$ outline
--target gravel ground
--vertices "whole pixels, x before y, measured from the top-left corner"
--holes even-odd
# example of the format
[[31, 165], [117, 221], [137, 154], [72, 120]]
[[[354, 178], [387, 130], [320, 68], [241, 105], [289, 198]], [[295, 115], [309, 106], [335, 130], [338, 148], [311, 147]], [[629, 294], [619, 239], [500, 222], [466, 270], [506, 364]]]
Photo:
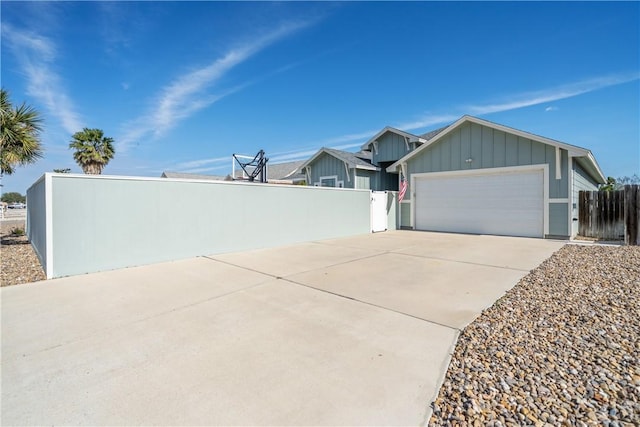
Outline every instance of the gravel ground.
[[547, 426], [640, 426], [640, 247], [583, 246], [567, 245], [525, 277], [462, 332], [438, 397], [432, 405], [434, 410], [429, 426], [513, 426], [524, 425]]
[[[483, 313], [461, 333], [441, 390], [434, 404], [430, 426], [516, 426], [525, 425], [548, 426], [640, 426], [640, 247], [620, 247], [567, 245], [523, 279], [501, 299]], [[2, 225], [0, 252], [1, 263], [0, 282], [2, 286], [45, 280], [42, 268], [26, 237], [11, 236], [10, 232], [17, 224]]]
[[33, 282], [45, 279], [45, 274], [33, 249], [26, 236], [20, 236], [12, 235], [11, 231], [16, 228], [24, 229], [24, 220], [20, 221], [3, 221], [0, 230], [0, 286], [6, 286]]

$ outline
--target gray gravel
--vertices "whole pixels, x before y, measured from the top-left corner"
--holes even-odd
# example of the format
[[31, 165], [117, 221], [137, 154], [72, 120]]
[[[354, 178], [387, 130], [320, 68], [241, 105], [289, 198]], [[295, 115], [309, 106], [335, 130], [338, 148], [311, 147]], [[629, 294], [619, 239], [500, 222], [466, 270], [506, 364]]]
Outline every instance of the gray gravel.
[[17, 228], [24, 230], [24, 220], [8, 221], [5, 220], [0, 223], [0, 286], [7, 286], [33, 282], [46, 279], [45, 275], [41, 265], [33, 249], [26, 236], [14, 235], [10, 232]]
[[438, 397], [432, 405], [434, 411], [429, 425], [515, 426], [520, 425], [553, 426], [636, 426], [640, 425], [640, 247], [615, 247], [567, 245], [525, 277], [462, 332]]

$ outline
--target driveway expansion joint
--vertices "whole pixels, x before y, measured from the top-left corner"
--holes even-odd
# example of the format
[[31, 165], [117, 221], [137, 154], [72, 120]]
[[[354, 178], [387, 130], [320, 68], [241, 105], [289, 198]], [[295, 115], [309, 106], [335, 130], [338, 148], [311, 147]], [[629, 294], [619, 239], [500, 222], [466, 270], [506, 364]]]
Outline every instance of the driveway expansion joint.
[[468, 261], [452, 260], [453, 259], [442, 258], [431, 256], [426, 256], [414, 254], [409, 254], [400, 252], [392, 251], [387, 252], [399, 255], [403, 255], [417, 258], [430, 259], [455, 263], [467, 264], [471, 265], [487, 267], [509, 270], [529, 273], [532, 270], [512, 267], [489, 264], [480, 263]]
[[365, 301], [356, 298], [322, 289], [309, 285], [291, 280], [292, 279], [283, 278], [282, 280], [295, 285], [301, 286], [318, 291], [322, 292], [342, 298], [350, 300], [366, 305], [405, 316], [408, 317], [455, 331], [458, 335], [462, 330], [458, 328], [431, 320], [423, 318], [386, 307]]

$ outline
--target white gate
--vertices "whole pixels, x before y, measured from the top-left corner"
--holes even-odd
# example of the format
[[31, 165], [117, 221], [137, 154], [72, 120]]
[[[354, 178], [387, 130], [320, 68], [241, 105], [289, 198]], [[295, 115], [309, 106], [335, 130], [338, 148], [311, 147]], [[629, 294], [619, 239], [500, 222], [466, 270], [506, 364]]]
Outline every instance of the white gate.
[[371, 191], [371, 232], [387, 231], [387, 191]]

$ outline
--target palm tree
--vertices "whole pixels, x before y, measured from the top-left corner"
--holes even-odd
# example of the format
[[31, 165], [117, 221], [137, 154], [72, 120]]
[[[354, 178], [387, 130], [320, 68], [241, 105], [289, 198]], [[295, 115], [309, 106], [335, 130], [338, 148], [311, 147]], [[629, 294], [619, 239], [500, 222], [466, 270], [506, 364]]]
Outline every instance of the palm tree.
[[43, 152], [39, 135], [42, 129], [41, 127], [42, 119], [39, 113], [33, 108], [24, 104], [14, 108], [9, 98], [9, 93], [4, 89], [0, 89], [0, 116], [1, 120], [0, 143], [0, 174], [12, 174], [17, 166], [22, 166], [33, 163], [43, 156]]
[[103, 131], [99, 129], [93, 129], [85, 128], [81, 131], [75, 133], [72, 137], [73, 139], [70, 144], [69, 148], [75, 149], [73, 156], [78, 165], [82, 167], [84, 174], [101, 174], [102, 170], [114, 156], [115, 150], [113, 144], [113, 139], [109, 137], [105, 137]]

